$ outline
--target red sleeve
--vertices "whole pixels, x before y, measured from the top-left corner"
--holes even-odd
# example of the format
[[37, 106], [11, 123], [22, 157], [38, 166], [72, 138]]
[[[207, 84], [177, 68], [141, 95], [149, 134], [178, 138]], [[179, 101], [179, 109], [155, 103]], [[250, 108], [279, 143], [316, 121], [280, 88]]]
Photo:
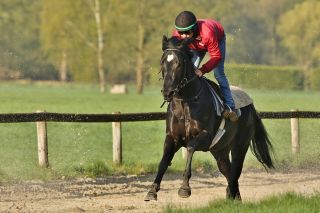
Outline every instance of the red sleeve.
[[175, 37], [179, 39], [180, 41], [182, 39], [181, 36], [175, 28], [172, 32], [172, 37]]
[[204, 75], [204, 73], [207, 73], [214, 69], [220, 61], [222, 57], [221, 53], [219, 49], [218, 42], [218, 38], [213, 34], [215, 33], [211, 32], [209, 33], [208, 33], [204, 42], [207, 47], [208, 52], [210, 56], [210, 58], [200, 69]]

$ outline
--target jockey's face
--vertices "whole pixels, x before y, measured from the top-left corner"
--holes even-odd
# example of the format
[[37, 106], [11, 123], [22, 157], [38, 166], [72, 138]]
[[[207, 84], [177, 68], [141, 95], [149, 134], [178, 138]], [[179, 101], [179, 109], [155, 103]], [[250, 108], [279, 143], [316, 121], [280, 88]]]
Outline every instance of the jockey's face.
[[191, 38], [192, 38], [194, 34], [192, 30], [187, 31], [179, 32], [178, 32], [180, 35], [182, 39]]

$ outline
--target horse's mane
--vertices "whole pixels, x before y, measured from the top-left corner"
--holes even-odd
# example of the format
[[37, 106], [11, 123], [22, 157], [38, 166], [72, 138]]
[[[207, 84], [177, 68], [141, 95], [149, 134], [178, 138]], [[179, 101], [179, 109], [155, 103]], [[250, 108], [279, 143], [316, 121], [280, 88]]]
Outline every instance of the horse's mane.
[[177, 38], [178, 37], [173, 36], [169, 38], [168, 38], [164, 36], [162, 49], [163, 51], [167, 49], [179, 49], [185, 52], [188, 52], [190, 50], [188, 46], [188, 44], [192, 43], [192, 42], [194, 39], [193, 38], [187, 39], [182, 40]]

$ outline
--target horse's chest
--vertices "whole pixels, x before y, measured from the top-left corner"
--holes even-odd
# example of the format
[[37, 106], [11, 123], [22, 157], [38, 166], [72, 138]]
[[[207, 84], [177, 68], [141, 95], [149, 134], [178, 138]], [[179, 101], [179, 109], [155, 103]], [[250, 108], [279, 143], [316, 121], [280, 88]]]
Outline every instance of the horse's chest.
[[185, 129], [186, 137], [189, 138], [194, 137], [199, 134], [200, 131], [202, 131], [200, 122], [196, 119], [191, 117], [190, 109], [191, 108], [187, 107], [185, 109], [185, 122], [184, 120], [185, 125]]
[[191, 115], [191, 110], [189, 106], [185, 104], [181, 103], [178, 103], [174, 109], [173, 112], [176, 122], [177, 120], [177, 125], [171, 125], [172, 128], [171, 131], [176, 137], [181, 137], [184, 139], [189, 139], [196, 136], [197, 135], [202, 131], [201, 127], [200, 122]]

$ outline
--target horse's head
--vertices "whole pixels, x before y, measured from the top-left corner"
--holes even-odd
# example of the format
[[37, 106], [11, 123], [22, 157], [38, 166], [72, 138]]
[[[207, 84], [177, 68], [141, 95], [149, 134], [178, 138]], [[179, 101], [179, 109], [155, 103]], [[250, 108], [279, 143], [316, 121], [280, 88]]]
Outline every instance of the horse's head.
[[187, 81], [195, 75], [193, 71], [193, 66], [191, 60], [192, 55], [187, 45], [192, 41], [188, 40], [179, 40], [174, 37], [169, 38], [169, 39], [165, 36], [163, 36], [162, 46], [163, 54], [161, 60], [161, 71], [162, 77], [164, 81], [162, 92], [163, 96], [166, 101], [171, 101], [174, 94], [179, 92], [180, 89], [185, 85]]

